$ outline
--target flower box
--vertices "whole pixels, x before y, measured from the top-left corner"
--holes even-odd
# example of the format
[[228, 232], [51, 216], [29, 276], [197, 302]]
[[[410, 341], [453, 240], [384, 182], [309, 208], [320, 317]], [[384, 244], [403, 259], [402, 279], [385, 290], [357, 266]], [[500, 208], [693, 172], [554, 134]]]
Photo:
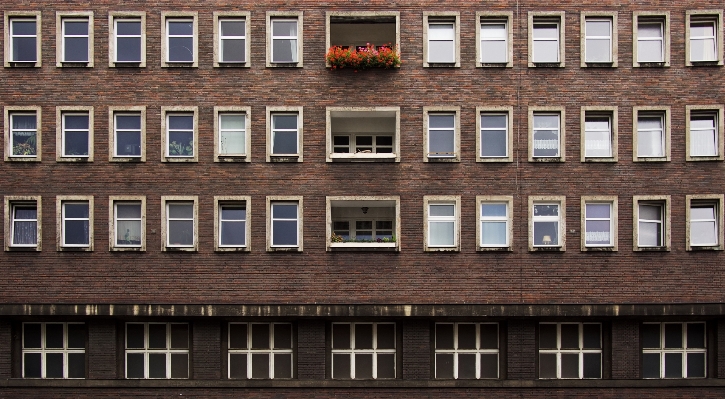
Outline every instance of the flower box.
[[356, 70], [354, 71], [375, 68], [382, 68], [386, 69], [399, 67], [401, 63], [400, 55], [397, 48], [389, 45], [385, 46], [375, 46], [368, 43], [365, 47], [349, 48], [334, 46], [327, 51], [326, 60], [331, 70], [348, 68]]

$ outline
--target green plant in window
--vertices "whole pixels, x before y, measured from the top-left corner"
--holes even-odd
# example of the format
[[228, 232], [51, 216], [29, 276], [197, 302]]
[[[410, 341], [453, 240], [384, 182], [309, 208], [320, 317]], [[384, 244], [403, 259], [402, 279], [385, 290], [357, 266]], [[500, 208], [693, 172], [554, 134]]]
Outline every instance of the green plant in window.
[[174, 141], [169, 144], [169, 155], [174, 156], [189, 156], [193, 155], [193, 143], [189, 141], [188, 145]]
[[27, 138], [24, 142], [15, 144], [13, 147], [13, 155], [21, 156], [25, 156], [36, 155], [36, 135], [32, 135], [27, 137]]

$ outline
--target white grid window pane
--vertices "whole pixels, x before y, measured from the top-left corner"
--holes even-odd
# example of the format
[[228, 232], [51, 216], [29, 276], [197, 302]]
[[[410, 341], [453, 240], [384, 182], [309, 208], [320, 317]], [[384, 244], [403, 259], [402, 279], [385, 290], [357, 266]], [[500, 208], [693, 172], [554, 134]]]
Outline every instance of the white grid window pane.
[[718, 156], [718, 134], [717, 117], [714, 115], [692, 115], [690, 119], [690, 156]]
[[664, 157], [665, 153], [665, 144], [663, 120], [663, 116], [639, 116], [637, 122], [637, 139], [638, 157]]
[[690, 60], [695, 62], [700, 61], [717, 61], [717, 55], [716, 26], [716, 22], [704, 21], [702, 22], [691, 22], [689, 29], [690, 29]]
[[298, 23], [297, 19], [278, 19], [271, 21], [272, 29], [272, 52], [271, 61], [275, 63], [293, 63], [298, 61], [297, 46], [297, 27]]
[[639, 22], [637, 30], [638, 41], [637, 45], [638, 55], [638, 62], [664, 62], [664, 50], [663, 27], [662, 22], [646, 23]]
[[612, 62], [612, 21], [603, 19], [587, 19], [585, 22], [586, 37], [585, 48], [585, 54], [586, 62]]
[[508, 62], [508, 35], [506, 22], [486, 22], [480, 24], [481, 52], [481, 63], [504, 63]]
[[559, 56], [559, 25], [556, 23], [534, 23], [533, 28], [533, 62], [538, 63], [557, 63], [560, 61]]
[[225, 19], [219, 21], [220, 41], [220, 61], [230, 63], [244, 63], [246, 60], [246, 21], [241, 19]]
[[455, 25], [452, 23], [430, 23], [428, 27], [428, 62], [433, 63], [451, 63], [455, 62]]
[[585, 117], [585, 157], [612, 157], [612, 142], [611, 121], [609, 117]]

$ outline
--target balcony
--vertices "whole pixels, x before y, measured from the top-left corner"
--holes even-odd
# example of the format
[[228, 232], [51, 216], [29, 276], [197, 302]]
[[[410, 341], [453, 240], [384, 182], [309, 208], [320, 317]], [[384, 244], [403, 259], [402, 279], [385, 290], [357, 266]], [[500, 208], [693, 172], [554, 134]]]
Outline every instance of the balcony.
[[328, 107], [326, 112], [327, 122], [327, 162], [399, 162], [400, 145], [399, 140], [400, 123], [399, 121], [399, 107], [369, 107], [365, 108], [345, 107]]
[[399, 251], [400, 245], [399, 240], [400, 230], [399, 197], [327, 197], [327, 251]]

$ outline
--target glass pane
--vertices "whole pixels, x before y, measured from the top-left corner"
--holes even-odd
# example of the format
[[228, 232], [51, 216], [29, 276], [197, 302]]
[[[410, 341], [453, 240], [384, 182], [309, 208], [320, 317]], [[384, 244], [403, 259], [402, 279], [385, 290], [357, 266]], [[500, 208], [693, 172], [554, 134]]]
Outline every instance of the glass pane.
[[481, 245], [486, 246], [503, 246], [507, 244], [507, 222], [482, 222], [481, 229]]
[[458, 354], [458, 379], [476, 379], [476, 354]]
[[247, 354], [230, 354], [229, 363], [229, 378], [236, 379], [247, 379]]
[[683, 348], [683, 325], [679, 323], [675, 323], [673, 324], [664, 324], [665, 332], [665, 348]]
[[291, 324], [274, 324], [274, 349], [288, 349], [292, 348], [292, 328]]
[[557, 378], [557, 363], [556, 354], [539, 354], [539, 378], [545, 379], [548, 378]]
[[451, 217], [455, 215], [455, 205], [430, 205], [429, 212], [430, 210], [430, 216], [451, 216]]
[[611, 226], [610, 221], [587, 220], [586, 223], [586, 245], [606, 245], [611, 244]]
[[534, 205], [534, 216], [558, 216], [559, 212], [559, 205]]
[[464, 324], [460, 323], [458, 326], [458, 349], [476, 349], [476, 324]]
[[23, 378], [41, 378], [42, 376], [41, 372], [42, 356], [40, 353], [24, 353], [23, 358]]
[[13, 35], [36, 35], [36, 21], [12, 21], [11, 31]]
[[455, 122], [455, 115], [429, 115], [429, 128], [434, 129], [445, 129], [443, 128], [453, 129]]
[[297, 221], [284, 221], [274, 220], [272, 226], [273, 231], [272, 240], [272, 245], [283, 246], [294, 246], [298, 245], [298, 232]]
[[601, 378], [601, 353], [583, 353], [583, 378]]
[[46, 337], [45, 347], [49, 349], [58, 349], [64, 347], [63, 328], [63, 324], [47, 323], [46, 326]]
[[273, 36], [297, 36], [297, 20], [274, 20], [272, 22]]
[[126, 324], [126, 348], [131, 349], [144, 349], [144, 324]]
[[449, 379], [453, 378], [453, 368], [454, 354], [436, 354], [436, 378], [443, 379]]
[[332, 349], [350, 349], [350, 330], [351, 324], [332, 324], [333, 342]]
[[241, 131], [224, 131], [220, 133], [220, 154], [245, 154], [246, 152], [245, 132]]
[[77, 324], [73, 323], [67, 325], [67, 347], [70, 349], [80, 349], [85, 348], [85, 337], [86, 335], [85, 324]]
[[116, 129], [127, 130], [141, 130], [141, 117], [138, 115], [116, 115], [115, 117]]
[[229, 324], [229, 349], [247, 349], [247, 324]]
[[270, 361], [268, 353], [252, 353], [252, 378], [262, 378], [266, 379], [270, 377], [270, 367], [269, 363]]
[[700, 39], [695, 39], [691, 37], [690, 44], [690, 53], [691, 61], [717, 61], [716, 48], [716, 42], [714, 38]]
[[377, 349], [393, 349], [396, 347], [395, 343], [396, 339], [395, 332], [395, 324], [377, 324]]
[[126, 378], [145, 378], [144, 373], [144, 353], [128, 353], [126, 356]]
[[167, 149], [169, 156], [194, 156], [194, 136], [193, 131], [169, 131]]
[[638, 23], [638, 38], [662, 38], [662, 25], [659, 23], [652, 23], [648, 24], [644, 23]]
[[64, 62], [88, 62], [88, 53], [89, 39], [86, 37], [64, 37]]
[[88, 21], [63, 21], [63, 26], [64, 30], [63, 31], [64, 35], [72, 35], [77, 36], [88, 35]]
[[64, 131], [64, 151], [63, 155], [68, 156], [78, 155], [79, 156], [87, 156], [89, 153], [89, 133], [86, 131], [79, 132], [75, 131]]
[[608, 219], [611, 215], [611, 204], [586, 204], [586, 218], [604, 218]]
[[68, 378], [85, 378], [85, 353], [68, 353]]
[[663, 55], [662, 42], [659, 40], [652, 40], [644, 41], [640, 40], [638, 43], [638, 62], [663, 62]]
[[24, 323], [23, 326], [23, 348], [41, 348], [41, 323]]
[[193, 35], [193, 21], [168, 21], [168, 34], [175, 36], [179, 35], [182, 36], [189, 36]]
[[227, 246], [244, 246], [246, 243], [245, 237], [246, 229], [246, 222], [241, 222], [221, 221], [221, 227], [220, 244]]
[[428, 40], [454, 40], [454, 24], [450, 23], [430, 23], [428, 26]]
[[297, 129], [297, 115], [273, 115], [272, 117], [273, 129]]
[[687, 348], [705, 348], [705, 323], [687, 323]]
[[168, 204], [169, 218], [176, 219], [193, 219], [193, 204], [172, 204]]
[[222, 36], [245, 36], [245, 21], [237, 20], [228, 20], [226, 21], [220, 21], [220, 30]]
[[373, 354], [361, 354], [359, 353], [354, 356], [355, 360], [355, 379], [371, 379], [373, 376], [372, 370], [373, 366]]
[[660, 157], [664, 156], [663, 134], [661, 130], [655, 131], [638, 131], [638, 157]]
[[480, 354], [480, 378], [498, 378], [498, 364], [499, 366], [498, 354]]
[[561, 378], [579, 378], [579, 353], [574, 354], [568, 353], [561, 353]]
[[507, 217], [507, 205], [503, 203], [485, 204], [485, 203], [481, 205], [481, 217]]
[[481, 324], [479, 328], [480, 328], [480, 349], [498, 349], [498, 324]]
[[24, 130], [26, 129], [33, 130], [37, 128], [36, 115], [22, 115], [12, 114], [12, 129]]
[[125, 36], [128, 35], [141, 35], [141, 23], [138, 21], [125, 21], [118, 20], [116, 23], [116, 34]]
[[46, 353], [45, 362], [45, 368], [46, 378], [63, 378], [64, 374], [63, 369], [64, 369], [63, 358], [64, 357], [63, 353]]
[[583, 324], [583, 349], [601, 349], [601, 324]]
[[116, 56], [116, 61], [121, 62], [141, 62], [141, 39], [138, 37], [117, 37]]
[[687, 353], [687, 378], [705, 378], [705, 360], [706, 358], [704, 353]]
[[700, 206], [698, 207], [691, 207], [690, 211], [691, 219], [696, 219], [715, 220], [715, 210], [714, 206]]
[[355, 336], [355, 349], [373, 349], [373, 324], [355, 324], [354, 334]]
[[556, 324], [540, 324], [539, 329], [539, 349], [557, 349], [557, 328]]
[[64, 225], [66, 229], [63, 231], [64, 237], [64, 243], [68, 245], [87, 245], [89, 242], [89, 224], [88, 220], [83, 221], [73, 220], [66, 220]]
[[396, 378], [395, 371], [395, 354], [378, 354], [377, 359], [377, 379], [388, 378]]
[[643, 378], [660, 378], [660, 371], [661, 373], [660, 364], [660, 353], [644, 353], [642, 359], [642, 374]]
[[116, 156], [141, 156], [141, 135], [140, 131], [134, 131], [128, 132], [125, 131], [121, 132], [116, 132]]
[[717, 233], [716, 222], [712, 221], [713, 222], [691, 222], [691, 228], [690, 232], [691, 236], [691, 245], [717, 245], [718, 240], [717, 237]]
[[89, 130], [89, 115], [64, 115], [64, 128], [74, 130]]
[[286, 131], [275, 131], [273, 135], [274, 139], [272, 145], [272, 154], [298, 154], [297, 131], [292, 132]]
[[116, 214], [118, 218], [128, 219], [129, 218], [136, 218], [141, 219], [141, 204], [124, 204], [116, 203]]
[[661, 348], [660, 343], [660, 324], [642, 324], [640, 333], [642, 340], [642, 344], [643, 348]]
[[347, 379], [351, 378], [350, 361], [350, 354], [333, 354], [333, 378], [340, 379]]
[[579, 324], [561, 324], [561, 349], [580, 349], [579, 340]]
[[[33, 62], [37, 61], [37, 43], [35, 37], [15, 37], [13, 40], [12, 54], [13, 61], [22, 62]], [[33, 32], [35, 32], [35, 23], [33, 23]], [[13, 25], [18, 26], [17, 22]]]
[[430, 222], [429, 225], [430, 231], [429, 233], [430, 241], [429, 245], [434, 246], [451, 246], [455, 245], [455, 222]]
[[245, 39], [224, 39], [221, 43], [221, 62], [245, 62]]
[[540, 222], [534, 221], [534, 245], [539, 246], [554, 246], [558, 245], [558, 222]]
[[611, 62], [611, 46], [610, 39], [586, 39], [586, 62]]
[[445, 130], [441, 131], [429, 131], [429, 152], [433, 155], [453, 155], [455, 151], [454, 146], [454, 140], [455, 134], [453, 130]]
[[665, 353], [665, 378], [683, 378], [683, 353]]
[[662, 207], [657, 205], [649, 205], [639, 204], [639, 218], [642, 220], [651, 220], [662, 221]]
[[554, 63], [559, 62], [559, 45], [558, 41], [534, 41], [534, 62], [541, 63]]
[[534, 39], [558, 39], [559, 35], [558, 30], [558, 24], [546, 24], [538, 23], [533, 25], [534, 33]]
[[149, 324], [148, 327], [148, 348], [155, 349], [167, 349], [166, 334], [166, 324]]
[[451, 63], [455, 62], [455, 45], [453, 41], [432, 41], [432, 40], [428, 42], [428, 62], [433, 63]]
[[609, 37], [610, 33], [611, 21], [597, 20], [586, 20], [586, 36], [600, 36]]
[[168, 244], [177, 246], [181, 245], [186, 246], [192, 246], [194, 242], [193, 233], [193, 221], [189, 220], [173, 220], [169, 222]]
[[454, 340], [453, 336], [454, 330], [454, 324], [436, 324], [436, 349], [454, 349]]
[[481, 157], [503, 157], [507, 156], [507, 141], [506, 130], [485, 130], [481, 132]]
[[35, 245], [37, 242], [37, 222], [25, 222], [15, 221], [13, 228], [13, 238], [12, 243], [16, 245]]
[[252, 349], [269, 349], [270, 347], [269, 339], [270, 339], [270, 324], [255, 324], [257, 323], [251, 325], [252, 331]]
[[506, 63], [508, 58], [507, 53], [508, 53], [507, 44], [505, 40], [499, 40], [495, 41], [487, 40], [482, 43], [482, 56], [481, 63]]
[[297, 219], [297, 204], [272, 204], [272, 217], [276, 219]]
[[294, 39], [273, 39], [273, 52], [272, 54], [273, 62], [296, 62], [297, 45], [297, 41]]
[[292, 354], [274, 354], [274, 378], [292, 378]]
[[148, 378], [167, 378], [166, 369], [166, 354], [150, 353], [148, 356]]
[[189, 347], [188, 336], [189, 324], [170, 324], [171, 332], [171, 349], [188, 349]]

